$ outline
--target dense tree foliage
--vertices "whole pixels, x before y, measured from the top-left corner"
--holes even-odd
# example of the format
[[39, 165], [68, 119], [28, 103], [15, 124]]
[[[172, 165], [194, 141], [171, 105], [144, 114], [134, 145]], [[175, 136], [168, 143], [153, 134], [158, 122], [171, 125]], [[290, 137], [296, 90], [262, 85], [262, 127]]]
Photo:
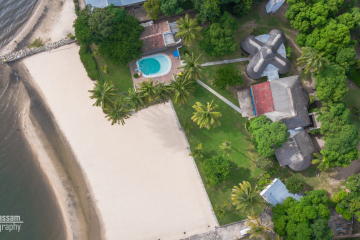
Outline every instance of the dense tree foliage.
[[327, 206], [329, 202], [325, 190], [317, 190], [306, 193], [308, 194], [301, 199], [300, 202], [290, 197], [285, 200], [283, 204], [278, 204], [272, 208], [273, 214], [272, 220], [274, 223], [274, 231], [281, 236], [293, 240], [308, 240], [312, 239], [317, 240], [332, 240], [333, 234], [327, 222], [330, 218], [330, 212]]
[[201, 48], [209, 55], [215, 57], [233, 53], [236, 49], [238, 45], [234, 39], [236, 31], [238, 27], [238, 22], [226, 11], [223, 16], [217, 21], [211, 23], [210, 27], [205, 29], [203, 33], [204, 39], [200, 43]]
[[339, 192], [335, 193], [331, 200], [336, 204], [336, 211], [340, 214], [341, 214], [348, 220], [350, 220], [353, 214], [357, 217], [359, 222], [360, 222], [360, 175], [356, 175], [352, 174], [345, 182], [342, 182], [342, 185], [346, 188], [342, 188]]
[[148, 17], [153, 20], [157, 20], [158, 19], [158, 15], [162, 13], [160, 8], [161, 4], [161, 1], [159, 0], [147, 0], [143, 5], [143, 7], [147, 13], [147, 17]]
[[213, 186], [217, 185], [223, 181], [225, 179], [229, 177], [230, 173], [230, 168], [231, 164], [229, 159], [220, 156], [215, 158], [210, 159], [206, 159], [203, 164], [203, 170], [208, 181], [208, 186]]
[[286, 180], [285, 184], [287, 189], [290, 193], [296, 194], [301, 192], [303, 190], [304, 186], [304, 182], [295, 175], [287, 179]]
[[279, 149], [288, 139], [289, 134], [287, 128], [285, 124], [278, 121], [277, 122], [273, 122], [265, 116], [261, 115], [262, 116], [258, 117], [251, 121], [251, 126], [250, 124], [249, 130], [253, 135], [255, 142], [255, 146], [260, 155], [268, 157], [274, 155], [275, 153], [274, 147]]
[[346, 108], [344, 103], [335, 103], [333, 104], [326, 104], [321, 110], [321, 114], [317, 119], [322, 122], [321, 128], [321, 132], [324, 136], [325, 144], [325, 148], [321, 152], [324, 157], [329, 161], [330, 166], [340, 166], [345, 167], [349, 165], [352, 161], [358, 159], [359, 153], [356, 147], [359, 142], [359, 136], [357, 128], [351, 123], [350, 118], [351, 114], [350, 110]]
[[260, 156], [257, 158], [256, 157], [255, 163], [257, 168], [264, 169], [262, 170], [268, 171], [272, 168], [273, 164], [273, 162], [272, 158], [268, 157]]
[[91, 5], [87, 5], [84, 9], [79, 11], [78, 18], [74, 21], [75, 35], [78, 41], [82, 44], [89, 44], [93, 42], [97, 44], [106, 38], [110, 36], [114, 32], [117, 25], [126, 17], [127, 13], [125, 8], [115, 8], [113, 4], [112, 4], [106, 8], [92, 8]]
[[185, 10], [180, 6], [181, 4], [182, 3], [186, 1], [184, 0], [161, 0], [161, 6], [160, 8], [163, 13], [168, 16], [175, 14], [179, 14]]
[[121, 23], [117, 24], [112, 35], [111, 35], [102, 41], [99, 46], [99, 52], [115, 62], [126, 63], [134, 59], [139, 59], [142, 53], [141, 49], [142, 47], [142, 42], [140, 39], [141, 32], [144, 31], [144, 27], [140, 25], [138, 20], [134, 17], [128, 14]]
[[83, 44], [82, 46], [81, 44], [79, 51], [80, 59], [83, 64], [90, 79], [95, 80], [99, 80], [100, 78], [99, 72], [98, 72], [96, 63], [90, 50], [88, 46]]
[[337, 65], [332, 65], [325, 67], [316, 77], [316, 91], [317, 89], [316, 97], [320, 100], [328, 102], [338, 102], [342, 100], [342, 99], [348, 91], [346, 80], [345, 70], [341, 67]]
[[217, 87], [221, 89], [226, 89], [227, 86], [231, 87], [236, 86], [236, 85], [241, 86], [244, 84], [244, 80], [242, 76], [240, 71], [235, 68], [234, 65], [226, 65], [226, 66], [218, 68], [215, 73], [215, 77], [214, 84]]
[[350, 69], [356, 62], [356, 53], [354, 48], [343, 48], [345, 49], [341, 49], [337, 52], [336, 59], [337, 60], [335, 60], [338, 65], [344, 68], [346, 73], [349, 73]]
[[233, 9], [233, 14], [238, 18], [240, 18], [246, 15], [251, 8], [253, 0], [238, 0], [234, 2], [236, 3]]

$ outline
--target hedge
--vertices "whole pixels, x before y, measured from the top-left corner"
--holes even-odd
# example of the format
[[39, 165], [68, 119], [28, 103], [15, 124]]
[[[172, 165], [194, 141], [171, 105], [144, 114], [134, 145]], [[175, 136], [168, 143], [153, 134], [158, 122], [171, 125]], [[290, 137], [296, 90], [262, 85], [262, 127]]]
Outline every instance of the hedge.
[[100, 78], [99, 72], [98, 72], [95, 60], [94, 59], [88, 46], [83, 44], [81, 46], [79, 51], [80, 59], [84, 66], [89, 77], [90, 78], [93, 80], [99, 80]]

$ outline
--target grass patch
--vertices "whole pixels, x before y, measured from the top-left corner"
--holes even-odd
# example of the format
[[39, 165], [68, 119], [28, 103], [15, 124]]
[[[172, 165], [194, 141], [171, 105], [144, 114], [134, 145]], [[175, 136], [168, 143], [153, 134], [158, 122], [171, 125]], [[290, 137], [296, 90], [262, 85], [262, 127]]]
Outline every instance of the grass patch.
[[[345, 96], [343, 100], [346, 104], [348, 108], [353, 109], [351, 108], [356, 107], [360, 109], [360, 88], [356, 86], [351, 87], [353, 88], [349, 88], [347, 95]], [[357, 127], [359, 130], [360, 128], [360, 116], [351, 116], [351, 119]], [[355, 85], [354, 83], [353, 85]]]
[[[97, 55], [94, 57], [97, 65], [100, 71], [101, 79], [104, 81], [112, 81], [117, 89], [121, 92], [128, 92], [128, 88], [134, 88], [131, 74], [128, 64], [116, 63], [115, 63], [110, 60], [106, 59], [103, 56]], [[105, 74], [100, 68], [104, 66], [107, 66], [107, 73]], [[92, 50], [96, 49], [96, 46], [94, 44], [90, 46]]]
[[36, 39], [30, 44], [29, 44], [28, 48], [31, 49], [31, 48], [35, 48], [44, 46], [42, 39], [40, 37]]
[[[220, 225], [224, 225], [233, 222], [242, 220], [247, 218], [247, 214], [235, 210], [231, 205], [231, 189], [243, 181], [249, 181], [254, 186], [256, 180], [263, 171], [255, 167], [255, 163], [250, 160], [256, 160], [257, 154], [250, 139], [250, 134], [246, 132], [245, 127], [246, 118], [244, 118], [237, 112], [225, 103], [201, 86], [197, 85], [193, 98], [186, 104], [179, 106], [174, 106], [180, 122], [183, 127], [185, 121], [189, 122], [193, 128], [186, 134], [192, 149], [196, 147], [199, 143], [203, 143], [204, 153], [204, 158], [195, 160], [204, 184], [206, 185], [206, 179], [202, 170], [203, 160], [223, 155], [219, 148], [220, 144], [226, 141], [231, 143], [234, 149], [232, 156], [233, 165], [231, 169], [230, 177], [219, 185], [211, 188], [206, 188], [208, 194], [213, 207], [217, 204], [222, 204], [227, 201], [226, 214], [224, 218], [218, 218]], [[192, 107], [197, 101], [205, 104], [212, 101], [219, 106], [218, 110], [222, 113], [222, 117], [220, 118], [221, 126], [209, 130], [205, 129], [199, 129], [198, 125], [191, 120], [194, 110]], [[229, 97], [230, 101], [233, 97]]]

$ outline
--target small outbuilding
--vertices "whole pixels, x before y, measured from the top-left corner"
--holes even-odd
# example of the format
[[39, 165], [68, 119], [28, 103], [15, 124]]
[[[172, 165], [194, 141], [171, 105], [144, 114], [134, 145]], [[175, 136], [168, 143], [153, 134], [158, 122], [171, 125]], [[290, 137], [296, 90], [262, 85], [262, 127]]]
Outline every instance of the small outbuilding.
[[[283, 44], [284, 44], [286, 38], [284, 34], [281, 30], [275, 29], [269, 32], [271, 33], [265, 35], [261, 38], [250, 35], [244, 37], [241, 42], [241, 46], [243, 50], [253, 56], [250, 62], [247, 67], [247, 73], [250, 78], [254, 79], [258, 79], [263, 76], [265, 76], [264, 71], [270, 80], [277, 79], [279, 78], [278, 73], [283, 74], [287, 73], [291, 67], [290, 61], [286, 57], [286, 52]], [[285, 54], [279, 54], [279, 48], [283, 49]]]
[[275, 155], [278, 161], [280, 166], [289, 166], [292, 170], [297, 171], [301, 171], [307, 169], [311, 164], [313, 158], [313, 154], [316, 150], [307, 132], [304, 130], [294, 131], [290, 131], [291, 134], [288, 141], [282, 145], [282, 147], [278, 149], [275, 149]]
[[260, 194], [264, 199], [267, 202], [273, 205], [274, 206], [276, 206], [276, 204], [282, 204], [286, 198], [291, 197], [298, 201], [300, 201], [301, 196], [303, 195], [289, 193], [289, 192], [286, 188], [285, 184], [280, 181], [279, 179], [275, 178], [272, 183], [265, 188]]

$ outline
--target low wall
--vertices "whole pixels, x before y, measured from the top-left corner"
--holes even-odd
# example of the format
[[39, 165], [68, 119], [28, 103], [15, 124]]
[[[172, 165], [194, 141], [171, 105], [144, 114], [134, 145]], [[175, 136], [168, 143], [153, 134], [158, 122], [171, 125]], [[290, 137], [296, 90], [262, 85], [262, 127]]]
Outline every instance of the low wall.
[[0, 66], [5, 63], [15, 61], [41, 52], [49, 51], [53, 49], [76, 42], [76, 39], [72, 40], [67, 37], [65, 37], [56, 42], [52, 42], [44, 44], [44, 46], [36, 48], [30, 48], [32, 49], [26, 48], [22, 49], [18, 51], [13, 52], [3, 55], [0, 56]]

